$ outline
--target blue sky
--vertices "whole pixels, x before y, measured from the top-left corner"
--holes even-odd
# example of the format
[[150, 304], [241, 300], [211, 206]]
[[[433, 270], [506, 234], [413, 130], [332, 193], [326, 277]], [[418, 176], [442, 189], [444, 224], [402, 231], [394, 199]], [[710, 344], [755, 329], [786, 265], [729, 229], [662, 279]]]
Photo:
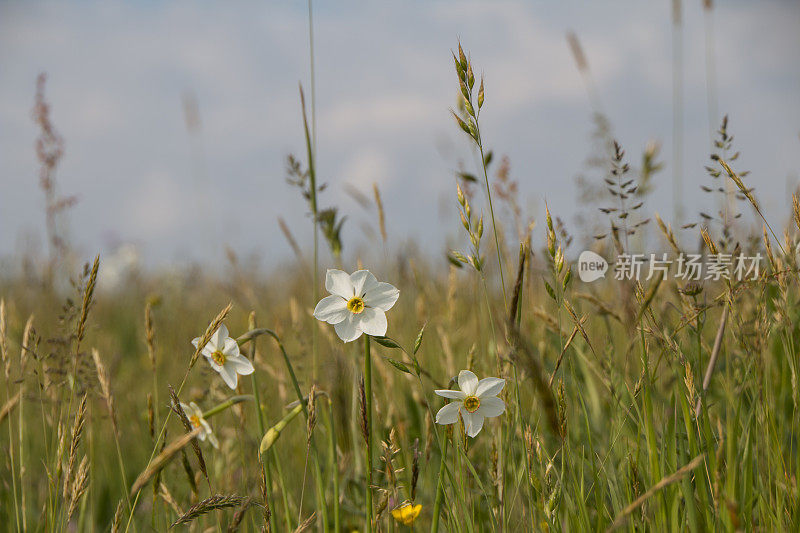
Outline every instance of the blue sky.
[[[37, 73], [46, 70], [54, 123], [67, 142], [58, 178], [62, 192], [80, 197], [68, 218], [71, 240], [87, 255], [109, 252], [117, 242], [135, 242], [149, 265], [191, 260], [220, 265], [226, 244], [243, 256], [258, 254], [268, 265], [291, 254], [275, 222], [283, 216], [303, 245], [310, 241], [305, 205], [285, 182], [285, 156], [304, 152], [297, 85], [309, 85], [307, 12], [305, 2], [103, 2], [67, 3], [3, 2], [0, 14], [0, 256], [10, 257], [43, 231], [43, 199], [38, 187], [34, 143], [37, 133], [30, 116]], [[665, 164], [649, 208], [671, 218], [672, 52], [670, 2], [340, 2], [316, 5], [318, 164], [320, 179], [329, 184], [320, 203], [339, 206], [346, 216], [345, 253], [370, 246], [362, 227], [375, 219], [346, 193], [346, 184], [370, 195], [375, 182], [384, 196], [391, 244], [414, 239], [434, 253], [457, 241], [453, 171], [461, 164], [473, 171], [469, 144], [448, 115], [458, 93], [450, 52], [460, 38], [486, 79], [486, 102], [482, 115], [484, 140], [499, 155], [508, 155], [524, 208], [539, 219], [545, 202], [568, 223], [580, 212], [573, 178], [582, 171], [590, 147], [591, 111], [585, 88], [566, 43], [565, 32], [574, 30], [583, 43], [601, 104], [634, 164], [648, 140], [661, 141]], [[787, 214], [786, 186], [797, 182], [800, 169], [800, 5], [796, 2], [719, 2], [713, 13], [718, 110], [729, 114], [736, 147], [767, 211], [780, 219]], [[709, 149], [704, 20], [700, 0], [684, 5], [685, 95], [684, 174], [688, 214], [699, 210], [699, 184], [709, 181], [703, 169]], [[181, 95], [195, 94], [203, 128], [194, 138], [187, 133]]]

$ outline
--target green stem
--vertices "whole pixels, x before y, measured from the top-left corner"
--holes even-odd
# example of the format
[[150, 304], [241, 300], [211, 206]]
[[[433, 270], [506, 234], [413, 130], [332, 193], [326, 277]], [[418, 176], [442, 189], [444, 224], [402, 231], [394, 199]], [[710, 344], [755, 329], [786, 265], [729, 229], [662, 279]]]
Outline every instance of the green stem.
[[[16, 528], [19, 533], [21, 530], [21, 526], [19, 512], [19, 506], [17, 490], [17, 481], [16, 468], [13, 451], [14, 449], [13, 440], [12, 419], [9, 415], [8, 420], [9, 453], [11, 468], [12, 487], [16, 522]], [[10, 400], [10, 390], [8, 380], [7, 381], [7, 401]]]
[[[250, 400], [256, 400], [258, 403], [258, 392], [254, 395], [238, 395], [234, 396], [203, 413], [203, 418], [207, 419], [239, 403]], [[262, 415], [259, 408], [259, 422], [263, 423]], [[255, 378], [253, 378], [253, 384], [256, 385]], [[254, 385], [254, 391], [257, 391], [257, 390]], [[250, 375], [256, 374], [254, 373]]]
[[[310, 185], [310, 204], [313, 223], [313, 236], [314, 256], [312, 278], [313, 287], [312, 288], [314, 305], [319, 299], [318, 262], [319, 258], [318, 247], [318, 209], [315, 161], [315, 140], [312, 141], [312, 134], [309, 130], [304, 94], [301, 87], [300, 92], [304, 130], [308, 162], [308, 173]], [[318, 375], [318, 326], [312, 316], [312, 380], [316, 382]], [[312, 57], [312, 129], [314, 136], [316, 135], [315, 120], [313, 70], [313, 54]], [[309, 23], [311, 26], [311, 0], [309, 0]], [[313, 51], [313, 37], [311, 41]]]
[[341, 529], [339, 502], [340, 489], [339, 484], [339, 476], [336, 446], [336, 437], [332, 405], [329, 399], [326, 414], [326, 423], [328, 426], [328, 433], [329, 437], [328, 446], [329, 464], [328, 466], [330, 474], [333, 478], [333, 502], [334, 524], [334, 532], [339, 533]]
[[365, 402], [367, 430], [366, 454], [366, 463], [365, 467], [366, 475], [366, 486], [365, 490], [366, 502], [366, 529], [367, 533], [372, 533], [372, 527], [373, 502], [372, 497], [372, 467], [373, 463], [372, 452], [373, 431], [372, 418], [372, 368], [370, 350], [370, 337], [365, 334], [364, 351], [365, 358], [364, 365], [365, 393], [366, 398]]
[[[269, 523], [271, 531], [277, 531], [277, 526], [275, 512], [274, 502], [272, 494], [272, 474], [269, 462], [269, 457], [264, 457], [261, 462], [265, 479], [267, 504], [270, 510]], [[252, 386], [255, 399], [259, 434], [262, 438], [266, 432], [264, 415], [260, 399], [260, 394], [255, 371], [251, 375]], [[255, 348], [255, 343], [251, 348], [251, 360], [254, 360]], [[204, 418], [210, 417], [210, 413], [204, 413]]]
[[481, 163], [484, 176], [488, 202], [490, 209], [490, 213], [495, 241], [502, 290], [504, 302], [504, 309], [508, 309], [508, 305], [504, 279], [504, 273], [501, 250], [499, 242], [498, 232], [493, 209], [493, 205], [486, 163], [477, 117], [475, 121], [479, 150], [481, 157]]
[[[305, 400], [290, 359], [279, 337], [274, 331], [267, 329], [255, 330], [260, 334], [264, 333], [269, 335], [275, 340], [278, 345], [291, 379], [298, 400], [302, 408], [305, 419], [308, 420], [308, 410]], [[328, 531], [328, 518], [323, 486], [322, 473], [317, 452], [312, 437], [312, 449], [314, 464], [316, 488], [318, 502], [317, 503], [320, 513], [323, 526], [323, 531]], [[279, 470], [281, 465], [278, 465]]]
[[286, 527], [286, 531], [293, 531], [294, 529], [291, 523], [291, 513], [288, 498], [288, 492], [281, 464], [282, 464], [277, 455], [277, 450], [273, 447], [270, 451], [273, 459], [274, 459], [277, 472], [281, 485], [282, 504], [284, 511], [284, 520]]
[[[19, 468], [20, 490], [21, 499], [20, 503], [21, 507], [22, 531], [27, 531], [26, 506], [26, 494], [25, 489], [26, 483], [24, 479], [25, 472], [24, 455], [24, 414], [23, 410], [24, 402], [24, 380], [20, 382], [19, 390], [18, 417], [19, 431]], [[24, 376], [24, 368], [23, 373]]]
[[439, 518], [444, 497], [444, 481], [446, 464], [447, 440], [445, 437], [443, 446], [441, 446], [441, 456], [437, 484], [437, 490], [433, 512], [431, 533], [438, 533], [439, 525]]

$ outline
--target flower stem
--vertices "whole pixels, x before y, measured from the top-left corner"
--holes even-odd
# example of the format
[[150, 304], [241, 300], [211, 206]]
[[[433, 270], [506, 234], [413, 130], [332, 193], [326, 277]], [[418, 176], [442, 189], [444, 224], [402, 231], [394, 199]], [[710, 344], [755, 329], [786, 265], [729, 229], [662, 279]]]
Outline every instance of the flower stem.
[[365, 402], [367, 430], [366, 454], [366, 490], [365, 494], [366, 500], [366, 529], [367, 533], [371, 533], [372, 529], [372, 514], [373, 510], [372, 491], [372, 443], [373, 439], [372, 422], [372, 368], [370, 350], [370, 337], [365, 334], [364, 351], [365, 358], [364, 365], [365, 393], [366, 398]]

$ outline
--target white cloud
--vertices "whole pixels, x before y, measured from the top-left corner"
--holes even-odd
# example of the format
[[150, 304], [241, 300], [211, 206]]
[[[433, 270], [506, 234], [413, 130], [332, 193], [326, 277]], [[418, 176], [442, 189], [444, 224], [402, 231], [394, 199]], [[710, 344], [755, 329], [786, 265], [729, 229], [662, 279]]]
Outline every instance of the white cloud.
[[[105, 230], [143, 242], [147, 262], [165, 261], [211, 230], [250, 250], [285, 250], [280, 234], [259, 231], [282, 215], [292, 224], [305, 224], [303, 201], [284, 182], [286, 153], [304, 154], [297, 85], [302, 80], [309, 96], [306, 6], [280, 3], [109, 3], [0, 3], [0, 174], [4, 188], [0, 197], [0, 256], [12, 253], [20, 231], [40, 227], [42, 215], [33, 147], [36, 131], [30, 119], [35, 75], [45, 69], [50, 75], [48, 90], [56, 126], [65, 136], [67, 152], [58, 176], [64, 193], [79, 194], [81, 202], [71, 215], [76, 239], [89, 251], [101, 247]], [[320, 180], [330, 183], [324, 201], [342, 200], [345, 182], [367, 188], [379, 181], [388, 209], [416, 214], [393, 222], [396, 234], [417, 234], [436, 247], [448, 231], [430, 232], [439, 194], [450, 194], [456, 158], [472, 165], [467, 142], [457, 131], [448, 112], [458, 90], [449, 53], [459, 37], [472, 54], [479, 73], [486, 73], [485, 141], [499, 153], [509, 153], [523, 196], [548, 197], [567, 219], [576, 210], [571, 179], [584, 161], [591, 125], [585, 91], [566, 44], [565, 31], [574, 30], [581, 38], [601, 100], [632, 160], [647, 138], [661, 138], [668, 161], [671, 120], [671, 37], [668, 4], [655, 6], [636, 2], [537, 4], [522, 1], [471, 2], [365, 3], [316, 3], [318, 148]], [[730, 112], [746, 163], [760, 176], [763, 195], [781, 198], [785, 173], [800, 166], [791, 149], [800, 120], [797, 23], [800, 9], [788, 3], [717, 3], [715, 18], [720, 110]], [[702, 174], [707, 139], [703, 21], [699, 3], [686, 10], [687, 181]], [[187, 89], [197, 94], [203, 126], [199, 143], [192, 144], [185, 130], [181, 96]], [[226, 216], [222, 223], [201, 219], [194, 210], [207, 201]], [[445, 161], [435, 148], [449, 143], [456, 148]], [[653, 207], [669, 213], [667, 193]]]

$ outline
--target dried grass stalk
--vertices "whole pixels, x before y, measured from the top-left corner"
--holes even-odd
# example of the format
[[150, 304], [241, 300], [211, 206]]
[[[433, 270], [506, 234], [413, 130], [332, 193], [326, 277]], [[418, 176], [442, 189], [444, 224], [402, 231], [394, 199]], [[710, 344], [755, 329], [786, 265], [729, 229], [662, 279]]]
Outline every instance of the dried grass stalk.
[[[181, 405], [181, 403], [174, 389], [170, 384], [169, 388], [170, 395], [172, 402], [172, 410], [178, 415], [184, 426], [187, 432], [191, 432], [193, 428]], [[191, 444], [198, 461], [200, 469], [207, 481], [208, 479], [208, 475], [203, 455], [198, 443], [195, 439]]]
[[97, 349], [92, 349], [92, 355], [101, 389], [101, 393], [109, 414], [115, 434], [119, 435], [118, 426], [113, 394], [111, 390], [110, 379], [107, 370], [103, 364]]
[[169, 463], [176, 453], [177, 453], [198, 436], [202, 429], [198, 427], [178, 438], [168, 445], [152, 460], [150, 464], [136, 479], [133, 484], [130, 493], [130, 497], [134, 498], [138, 492], [142, 489], [153, 476]]
[[193, 367], [202, 351], [213, 335], [227, 316], [232, 307], [232, 303], [229, 303], [212, 321], [209, 325], [201, 338], [191, 359], [189, 367]]

